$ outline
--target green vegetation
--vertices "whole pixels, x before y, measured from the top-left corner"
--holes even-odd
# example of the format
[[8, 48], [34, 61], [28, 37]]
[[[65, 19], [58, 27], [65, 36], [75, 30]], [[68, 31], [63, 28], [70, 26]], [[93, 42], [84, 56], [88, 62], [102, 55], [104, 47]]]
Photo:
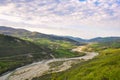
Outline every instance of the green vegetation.
[[18, 38], [5, 35], [2, 35], [1, 33], [0, 38], [0, 57], [15, 56], [15, 55], [30, 54], [35, 54], [33, 53], [37, 54], [36, 53], [42, 54], [43, 51], [49, 52], [50, 50], [45, 48], [32, 43], [28, 41], [23, 40]]
[[37, 39], [25, 38], [21, 39], [14, 37], [9, 36], [1, 34], [0, 35], [0, 74], [1, 74], [7, 71], [12, 70], [16, 68], [33, 62], [42, 60], [43, 59], [48, 59], [52, 58], [51, 54], [56, 57], [72, 57], [85, 55], [84, 53], [80, 53], [74, 52], [71, 51], [72, 48], [76, 47], [75, 44], [71, 43], [72, 42], [61, 40], [63, 41], [59, 40], [56, 40], [52, 41], [48, 39], [44, 38], [35, 38]]
[[76, 47], [77, 47], [76, 44], [72, 43], [68, 41], [60, 40], [54, 40], [54, 41], [44, 38], [35, 38], [37, 39], [24, 38], [24, 39], [32, 42], [39, 46], [43, 46], [49, 49], [51, 49], [52, 53], [54, 56], [54, 57], [59, 58], [63, 57], [61, 58], [66, 57], [74, 57], [81, 56], [85, 55], [85, 53], [73, 52], [71, 50]]
[[61, 58], [66, 57], [68, 58], [73, 57], [77, 57], [84, 56], [86, 54], [82, 52], [81, 53], [79, 52], [72, 52], [71, 50], [59, 49], [57, 51], [56, 49], [54, 53], [53, 53], [55, 57], [60, 58], [58, 57], [63, 57]]
[[[39, 61], [43, 59], [49, 59], [53, 57], [50, 54], [57, 58], [60, 57], [73, 57], [86, 55], [83, 53], [72, 52], [71, 49], [76, 47], [76, 44], [80, 45], [73, 39], [62, 37], [51, 35], [47, 35], [36, 32], [31, 32], [26, 30], [20, 29], [16, 29], [5, 27], [0, 27], [0, 36], [0, 74], [1, 74], [7, 71], [12, 70], [16, 68], [24, 65], [29, 64], [35, 61]], [[54, 73], [45, 75], [37, 78], [32, 79], [35, 80], [120, 80], [120, 54], [120, 38], [118, 37], [109, 37], [107, 38], [97, 38], [89, 40], [82, 40], [82, 42], [95, 42], [93, 43], [88, 45], [86, 49], [85, 47], [85, 51], [94, 51], [99, 52], [99, 56], [98, 56], [91, 60], [85, 62], [83, 61], [78, 64], [74, 65], [73, 66], [73, 67], [66, 71], [58, 73]], [[23, 39], [21, 39], [14, 37], [3, 35], [1, 34], [5, 34], [19, 37]], [[62, 64], [62, 62], [61, 62], [57, 64], [58, 66]], [[76, 40], [80, 40], [81, 42], [81, 38]], [[52, 65], [53, 68], [56, 65]], [[52, 63], [55, 64], [57, 63]]]
[[24, 66], [24, 65], [32, 63], [32, 59], [30, 58], [28, 58], [24, 56], [15, 56], [17, 57], [13, 57], [9, 58], [11, 57], [4, 58], [0, 58], [0, 74], [1, 74], [7, 71], [10, 71], [18, 67]]
[[11, 70], [24, 65], [31, 63], [34, 61], [40, 61], [38, 60], [53, 58], [48, 54], [51, 53], [51, 50], [47, 48], [40, 46], [37, 45], [31, 42], [23, 40], [18, 38], [5, 35], [0, 34], [0, 74], [9, 70]]
[[[101, 45], [96, 44], [98, 45], [95, 47], [96, 43], [95, 44], [91, 44], [89, 47], [89, 49], [91, 45], [92, 47], [92, 51], [94, 50], [99, 52], [100, 55], [91, 60], [74, 65], [71, 69], [70, 69], [66, 71], [58, 73], [50, 74], [45, 75], [37, 78], [32, 79], [35, 80], [120, 80], [120, 54], [119, 56], [120, 52], [120, 49], [119, 42], [111, 42], [111, 43], [107, 45], [107, 43], [103, 45], [103, 43], [98, 43]], [[103, 48], [103, 46], [106, 47], [108, 48]], [[116, 43], [118, 45], [114, 45]], [[115, 46], [111, 46], [113, 47], [110, 46], [113, 45]]]
[[50, 65], [50, 68], [54, 68], [59, 66], [63, 64], [65, 62], [63, 61], [55, 61], [57, 62], [52, 62], [47, 65]]
[[99, 51], [112, 48], [113, 49], [115, 49], [120, 48], [120, 41], [116, 40], [116, 41], [105, 42], [93, 43], [89, 45], [88, 44], [88, 49], [91, 48], [90, 50], [93, 51]]
[[42, 38], [47, 39], [52, 41], [59, 40], [70, 41], [68, 42], [77, 43], [77, 44], [79, 43], [74, 40], [69, 38], [68, 38], [60, 36], [50, 35], [45, 34], [37, 32], [31, 32], [27, 30], [23, 29], [17, 29], [9, 27], [1, 26], [0, 27], [0, 34], [3, 34], [17, 37], [24, 38], [37, 39], [37, 38], [42, 39]]

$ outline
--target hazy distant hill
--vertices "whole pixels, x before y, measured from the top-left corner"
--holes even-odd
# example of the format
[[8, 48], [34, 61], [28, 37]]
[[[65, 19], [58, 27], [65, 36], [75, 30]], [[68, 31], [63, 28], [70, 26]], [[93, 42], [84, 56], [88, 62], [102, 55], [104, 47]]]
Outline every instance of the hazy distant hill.
[[17, 29], [9, 27], [1, 26], [0, 27], [0, 34], [4, 34], [13, 36], [20, 37], [33, 38], [33, 39], [36, 38], [45, 38], [53, 41], [56, 40], [61, 40], [68, 41], [73, 43], [82, 42], [82, 43], [86, 42], [84, 43], [89, 42], [102, 42], [115, 41], [119, 41], [120, 39], [120, 37], [97, 37], [92, 39], [86, 40], [88, 39], [84, 39], [77, 37], [67, 36], [63, 36], [49, 35], [37, 32], [33, 32], [23, 29]]
[[77, 42], [74, 40], [69, 38], [58, 36], [53, 35], [49, 35], [37, 32], [31, 32], [27, 30], [23, 29], [17, 29], [9, 27], [1, 26], [0, 27], [0, 34], [4, 34], [18, 37], [22, 37], [33, 38], [47, 38], [47, 39], [55, 41], [53, 40], [63, 40], [73, 42]]
[[120, 37], [98, 37], [90, 39], [86, 40], [88, 39], [84, 39], [76, 37], [66, 36], [66, 37], [74, 40], [78, 42], [86, 42], [84, 43], [93, 42], [109, 42], [120, 41]]
[[74, 40], [78, 42], [88, 42], [88, 40], [77, 37], [67, 36], [64, 37]]
[[120, 37], [99, 37], [95, 38], [88, 40], [90, 42], [107, 42], [116, 41], [120, 41]]

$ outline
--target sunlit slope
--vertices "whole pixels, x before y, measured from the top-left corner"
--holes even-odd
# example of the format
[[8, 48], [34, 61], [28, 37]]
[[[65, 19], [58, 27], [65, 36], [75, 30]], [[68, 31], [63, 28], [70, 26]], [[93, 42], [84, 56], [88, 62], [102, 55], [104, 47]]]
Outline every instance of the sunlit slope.
[[17, 37], [24, 38], [38, 39], [37, 38], [43, 39], [41, 38], [46, 39], [48, 39], [52, 41], [58, 40], [62, 40], [71, 42], [76, 44], [77, 42], [76, 41], [65, 37], [53, 35], [50, 35], [37, 32], [33, 32], [23, 29], [17, 29], [9, 27], [1, 26], [0, 27], [0, 34], [3, 34]]
[[[85, 55], [83, 54], [85, 53], [73, 52], [72, 49], [78, 46], [76, 45], [75, 44], [68, 41], [62, 40], [56, 40], [52, 41], [48, 39], [44, 38], [40, 39], [42, 38], [34, 39], [26, 38], [26, 40], [30, 41], [40, 46], [42, 46], [48, 48], [52, 51], [52, 55], [54, 55], [54, 57], [58, 58], [63, 57], [61, 58], [66, 57], [73, 57]], [[84, 43], [81, 44], [82, 46]], [[80, 43], [79, 45], [80, 47]]]
[[24, 40], [18, 38], [5, 35], [1, 34], [0, 35], [0, 74], [9, 70], [11, 70], [21, 66], [25, 65], [29, 63], [31, 63], [35, 61], [39, 61], [39, 60], [52, 58], [49, 53], [51, 53], [51, 50], [47, 48], [40, 46], [37, 45], [31, 42]]
[[[66, 71], [59, 73], [52, 74], [41, 76], [43, 77], [37, 78], [32, 79], [35, 80], [50, 80], [55, 78], [57, 80], [119, 80], [120, 78], [120, 51], [120, 46], [118, 46], [119, 42], [111, 42], [111, 43], [107, 45], [107, 43], [103, 45], [103, 43], [96, 44], [92, 44], [88, 47], [90, 48], [90, 46], [93, 47], [92, 50], [93, 52], [94, 50], [99, 52], [99, 56], [98, 56], [95, 58], [89, 61], [78, 64], [74, 66], [70, 69]], [[96, 49], [94, 45], [95, 45], [100, 45], [99, 47], [97, 46]], [[115, 45], [111, 47], [111, 45], [115, 44], [116, 43], [117, 43], [115, 47]], [[103, 48], [103, 46], [105, 47], [107, 48]]]
[[48, 39], [30, 39], [29, 37], [29, 41], [27, 37], [26, 41], [24, 38], [24, 40], [19, 38], [6, 35], [0, 34], [0, 74], [1, 74], [7, 71], [12, 70], [16, 68], [33, 62], [38, 61], [45, 59], [50, 59], [56, 57], [56, 58], [59, 57], [71, 57], [80, 56], [84, 55], [84, 53], [80, 53], [72, 52], [71, 49], [77, 46], [75, 46], [75, 45], [68, 41], [63, 41], [59, 40], [55, 41], [52, 41]]

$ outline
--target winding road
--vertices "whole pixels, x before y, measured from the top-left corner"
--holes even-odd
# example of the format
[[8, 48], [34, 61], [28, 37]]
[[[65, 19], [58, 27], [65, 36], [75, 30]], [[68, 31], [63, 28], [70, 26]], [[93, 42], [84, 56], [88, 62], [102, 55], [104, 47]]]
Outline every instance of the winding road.
[[[11, 72], [0, 77], [0, 80], [30, 80], [34, 77], [38, 77], [44, 75], [42, 74], [47, 74], [51, 69], [49, 63], [55, 62], [58, 61], [64, 61], [63, 64], [58, 67], [59, 68], [58, 70], [54, 70], [54, 69], [53, 67], [54, 72], [58, 72], [66, 70], [70, 68], [72, 63], [76, 61], [74, 60], [82, 60], [80, 59], [88, 60], [93, 58], [98, 55], [98, 53], [92, 52], [85, 52], [86, 54], [85, 56], [72, 58], [61, 58], [57, 59], [45, 60], [39, 62], [33, 63], [29, 65], [18, 68], [15, 70]], [[83, 47], [79, 47], [75, 49], [72, 50], [75, 51], [81, 52], [81, 48]]]

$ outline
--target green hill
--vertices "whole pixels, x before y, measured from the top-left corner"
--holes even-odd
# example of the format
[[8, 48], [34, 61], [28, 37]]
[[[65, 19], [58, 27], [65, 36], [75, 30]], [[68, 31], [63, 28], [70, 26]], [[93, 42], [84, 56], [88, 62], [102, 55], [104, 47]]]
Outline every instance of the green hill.
[[81, 54], [77, 53], [71, 51], [71, 49], [75, 47], [75, 45], [68, 41], [59, 41], [61, 40], [54, 41], [54, 42], [48, 39], [32, 39], [28, 40], [28, 38], [25, 40], [19, 38], [6, 35], [0, 34], [0, 74], [2, 74], [2, 73], [16, 68], [33, 62], [38, 61], [45, 59], [49, 59], [52, 58], [51, 54], [55, 57], [70, 57], [81, 56], [85, 54]]
[[99, 51], [112, 48], [112, 49], [116, 49], [120, 48], [120, 40], [111, 40], [113, 41], [101, 42], [97, 42], [96, 44], [96, 42], [88, 45], [87, 49], [85, 50], [92, 51]]
[[32, 61], [37, 61], [39, 60], [53, 58], [50, 56], [51, 50], [46, 47], [44, 47], [40, 46], [28, 41], [24, 40], [18, 38], [5, 35], [1, 34], [0, 35], [0, 74], [9, 70], [16, 68], [20, 66], [26, 65], [26, 64], [34, 62]]
[[[18, 38], [5, 35], [0, 34], [0, 57], [11, 56], [26, 54], [32, 54], [37, 53], [42, 54], [43, 51], [46, 51], [47, 53], [47, 51], [44, 47], [36, 45], [31, 42], [23, 40]], [[50, 51], [48, 48], [48, 53]]]
[[53, 35], [49, 35], [37, 32], [33, 32], [23, 29], [17, 29], [9, 27], [1, 26], [0, 27], [0, 34], [3, 34], [17, 37], [24, 38], [28, 38], [35, 39], [39, 38], [42, 39], [42, 38], [51, 40], [52, 41], [60, 40], [67, 41], [71, 42], [72, 43], [78, 44], [78, 42], [72, 39], [60, 36]]
[[[48, 50], [48, 51], [52, 50], [50, 51], [52, 52], [48, 52], [54, 55], [56, 57], [69, 57], [80, 56], [77, 54], [73, 54], [73, 52], [71, 52], [71, 49], [75, 47], [77, 45], [82, 45], [85, 43], [80, 43], [71, 39], [70, 39], [66, 37], [57, 36], [53, 35], [49, 35], [36, 32], [31, 32], [27, 30], [23, 29], [17, 29], [9, 27], [1, 26], [0, 27], [0, 33], [7, 35], [18, 37], [26, 41], [31, 42], [35, 44], [40, 47], [40, 49], [43, 49], [45, 50], [42, 52], [45, 53], [47, 52], [44, 52], [45, 51]], [[20, 53], [16, 53], [18, 54], [21, 53], [20, 54], [25, 53], [23, 54], [30, 53], [35, 53], [40, 52], [42, 51], [37, 51], [30, 49], [29, 49], [25, 49], [25, 45], [20, 47], [22, 47], [22, 48], [18, 50], [16, 49], [13, 50], [17, 50], [15, 52], [19, 51], [18, 52]], [[3, 50], [7, 48], [8, 47], [3, 47], [3, 46], [1, 47], [4, 48], [0, 51], [6, 52], [6, 50]], [[33, 46], [29, 45], [27, 46], [30, 48], [30, 46], [31, 46], [32, 49], [33, 47]], [[10, 45], [13, 47], [14, 47], [14, 45]], [[34, 49], [39, 50], [36, 48], [34, 48]], [[15, 53], [10, 53], [13, 54]], [[21, 50], [22, 49], [24, 50]], [[30, 50], [32, 51], [29, 51]]]

